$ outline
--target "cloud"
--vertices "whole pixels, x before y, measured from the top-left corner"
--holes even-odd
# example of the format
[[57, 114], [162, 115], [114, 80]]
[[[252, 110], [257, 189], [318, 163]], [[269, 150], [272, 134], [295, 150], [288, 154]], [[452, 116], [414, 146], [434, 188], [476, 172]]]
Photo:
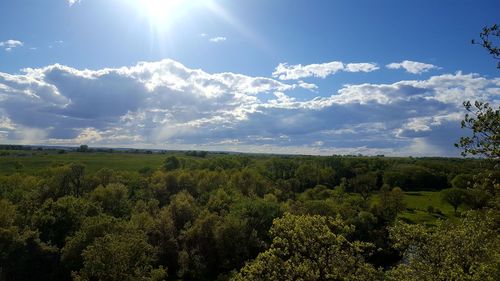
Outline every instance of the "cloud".
[[[325, 154], [334, 153], [404, 155], [458, 155], [453, 145], [464, 132], [460, 128], [460, 120], [464, 114], [461, 104], [463, 100], [476, 99], [498, 103], [500, 95], [500, 78], [489, 79], [475, 74], [456, 73], [433, 76], [423, 80], [408, 80], [385, 84], [373, 83], [346, 85], [334, 93], [319, 93], [317, 86], [300, 81], [290, 84], [266, 77], [256, 77], [232, 72], [214, 73], [189, 68], [175, 61], [169, 59], [155, 62], [143, 62], [127, 67], [92, 70], [74, 68], [57, 64], [39, 68], [27, 68], [20, 74], [0, 73], [0, 138], [7, 143], [32, 143], [78, 145], [83, 143], [102, 146], [128, 146], [149, 148], [227, 150], [254, 152]], [[317, 97], [306, 97], [300, 92], [301, 88], [317, 91]]]
[[72, 5], [78, 4], [82, 1], [80, 0], [68, 0], [69, 7], [70, 6], [74, 6]]
[[431, 64], [424, 63], [406, 60], [399, 63], [391, 63], [385, 66], [389, 69], [399, 69], [403, 68], [406, 72], [414, 74], [420, 74], [428, 71], [434, 69], [439, 69], [439, 67]]
[[303, 81], [299, 81], [298, 84], [299, 87], [315, 92], [318, 88], [319, 87], [315, 84], [309, 83], [307, 83]]
[[217, 37], [213, 37], [208, 40], [211, 42], [217, 43], [225, 41], [228, 39], [226, 37], [218, 36]]
[[24, 45], [24, 43], [18, 40], [8, 39], [10, 40], [8, 40], [1, 42], [0, 43], [0, 47], [3, 47], [5, 50], [6, 51], [10, 52], [11, 51], [15, 48], [20, 47]]
[[370, 72], [380, 69], [377, 65], [373, 63], [351, 63], [345, 64], [339, 61], [333, 61], [326, 63], [318, 64], [300, 65], [302, 64], [294, 65], [289, 65], [286, 63], [281, 63], [277, 66], [272, 74], [272, 76], [281, 80], [295, 80], [303, 78], [312, 77], [326, 78], [327, 76], [332, 75], [340, 71], [353, 72]]
[[370, 63], [349, 63], [344, 66], [344, 71], [349, 72], [371, 72], [379, 69], [379, 68], [376, 64]]

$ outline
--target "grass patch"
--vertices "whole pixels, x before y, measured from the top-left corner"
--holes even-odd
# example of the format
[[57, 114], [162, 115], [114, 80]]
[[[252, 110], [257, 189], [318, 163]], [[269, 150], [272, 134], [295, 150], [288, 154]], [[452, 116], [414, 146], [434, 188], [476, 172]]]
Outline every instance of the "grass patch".
[[[450, 205], [442, 201], [440, 191], [420, 191], [416, 192], [405, 192], [405, 201], [408, 209], [400, 214], [400, 218], [411, 223], [417, 223], [433, 225], [438, 219], [453, 218], [455, 217], [453, 207]], [[465, 210], [462, 206], [458, 211]]]

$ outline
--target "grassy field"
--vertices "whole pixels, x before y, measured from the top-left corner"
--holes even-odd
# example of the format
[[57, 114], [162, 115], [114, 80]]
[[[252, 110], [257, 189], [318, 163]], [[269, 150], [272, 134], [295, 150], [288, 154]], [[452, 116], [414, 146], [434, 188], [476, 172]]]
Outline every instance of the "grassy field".
[[142, 168], [147, 167], [158, 168], [162, 163], [166, 156], [163, 154], [152, 154], [114, 153], [90, 153], [68, 152], [64, 154], [59, 154], [55, 152], [25, 151], [19, 151], [12, 154], [0, 157], [0, 174], [11, 174], [17, 171], [21, 171], [24, 173], [35, 173], [42, 169], [61, 164], [74, 162], [84, 164], [89, 172], [94, 172], [105, 167], [117, 170], [133, 171], [137, 171]]
[[[439, 219], [450, 218], [455, 218], [454, 211], [452, 206], [442, 201], [441, 197], [439, 192], [431, 191], [419, 191], [417, 192], [405, 192], [405, 199], [407, 207], [407, 210], [403, 212], [399, 217], [406, 221], [414, 223], [433, 224]], [[428, 211], [429, 205], [435, 210], [432, 213]], [[461, 206], [458, 212], [465, 210]]]
[[[409, 223], [433, 225], [440, 219], [456, 219], [452, 206], [442, 201], [440, 191], [413, 191], [411, 192], [405, 192], [404, 200], [405, 200], [407, 210], [403, 211], [398, 217]], [[379, 199], [377, 194], [371, 198], [372, 204], [376, 203]], [[464, 207], [459, 207], [458, 212], [466, 210]]]

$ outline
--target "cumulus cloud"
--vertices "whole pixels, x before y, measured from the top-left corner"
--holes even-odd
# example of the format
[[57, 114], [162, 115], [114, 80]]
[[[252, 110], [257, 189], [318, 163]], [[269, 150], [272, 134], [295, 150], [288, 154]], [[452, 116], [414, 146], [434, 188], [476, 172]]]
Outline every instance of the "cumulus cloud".
[[18, 40], [11, 39], [4, 41], [0, 42], [0, 47], [3, 47], [5, 51], [9, 52], [13, 50], [15, 48], [20, 47], [24, 45], [24, 43]]
[[215, 36], [217, 37], [213, 37], [209, 39], [210, 42], [217, 43], [222, 42], [227, 40], [227, 38], [222, 36]]
[[351, 63], [345, 64], [339, 61], [333, 61], [331, 62], [318, 64], [300, 65], [302, 64], [294, 65], [289, 65], [286, 63], [281, 63], [277, 66], [272, 74], [272, 76], [281, 80], [295, 80], [303, 78], [312, 77], [326, 78], [327, 76], [332, 75], [340, 71], [353, 72], [370, 72], [380, 69], [377, 65], [373, 63]]
[[391, 63], [385, 66], [389, 69], [404, 69], [406, 72], [414, 74], [420, 74], [428, 71], [434, 69], [439, 69], [439, 67], [434, 65], [420, 62], [406, 60], [399, 63]]
[[103, 146], [127, 146], [175, 149], [201, 149], [320, 154], [345, 153], [412, 155], [457, 155], [453, 144], [462, 133], [459, 122], [463, 113], [461, 102], [468, 99], [478, 99], [498, 103], [500, 95], [500, 78], [488, 79], [475, 74], [458, 73], [433, 76], [424, 80], [410, 80], [387, 84], [368, 83], [344, 86], [334, 94], [305, 98], [296, 91], [300, 88], [318, 91], [317, 86], [300, 81], [292, 85], [266, 77], [255, 77], [237, 73], [209, 73], [200, 69], [191, 69], [171, 59], [155, 62], [143, 62], [127, 67], [92, 70], [74, 68], [56, 64], [40, 68], [24, 69], [24, 73], [15, 75], [0, 72], [0, 137], [3, 142], [79, 145], [84, 143]]

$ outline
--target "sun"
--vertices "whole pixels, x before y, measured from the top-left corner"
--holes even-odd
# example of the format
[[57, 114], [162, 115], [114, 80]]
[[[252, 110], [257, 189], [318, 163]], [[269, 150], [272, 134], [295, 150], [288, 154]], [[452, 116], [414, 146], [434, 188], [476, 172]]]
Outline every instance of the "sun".
[[140, 5], [148, 18], [152, 21], [156, 23], [162, 23], [167, 22], [177, 15], [175, 14], [186, 0], [140, 0]]
[[212, 0], [127, 0], [133, 3], [133, 8], [138, 11], [142, 18], [149, 22], [151, 28], [160, 31], [164, 31], [170, 29], [175, 22], [183, 18], [190, 17], [191, 13], [197, 8], [206, 7]]

